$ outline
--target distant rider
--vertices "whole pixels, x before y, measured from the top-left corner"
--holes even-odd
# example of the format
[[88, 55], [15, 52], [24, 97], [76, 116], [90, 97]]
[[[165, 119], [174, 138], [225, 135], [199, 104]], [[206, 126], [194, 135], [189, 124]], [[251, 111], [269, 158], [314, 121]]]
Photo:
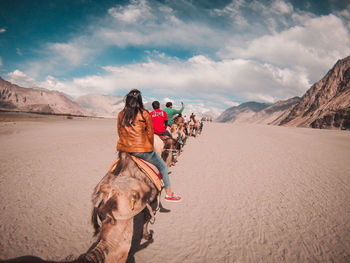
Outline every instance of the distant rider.
[[152, 104], [154, 111], [150, 112], [150, 114], [152, 118], [153, 127], [155, 135], [156, 134], [162, 136], [166, 135], [172, 138], [171, 134], [166, 128], [168, 124], [168, 120], [167, 113], [164, 111], [160, 109], [160, 105], [159, 101], [153, 101]]
[[[166, 104], [166, 108], [163, 110], [167, 113], [168, 119], [168, 126], [171, 126], [173, 123], [174, 119], [174, 115], [177, 114], [181, 114], [184, 109], [184, 104], [185, 103], [181, 102], [182, 106], [180, 110], [173, 109], [173, 107], [172, 102], [167, 102]], [[178, 133], [178, 142], [183, 145], [184, 143], [183, 144], [181, 133]]]
[[172, 102], [167, 102], [166, 104], [166, 108], [163, 110], [167, 113], [168, 119], [168, 124], [170, 127], [173, 123], [174, 119], [174, 115], [177, 114], [181, 114], [184, 109], [184, 105], [183, 102], [181, 102], [182, 106], [180, 110], [173, 109], [173, 107]]

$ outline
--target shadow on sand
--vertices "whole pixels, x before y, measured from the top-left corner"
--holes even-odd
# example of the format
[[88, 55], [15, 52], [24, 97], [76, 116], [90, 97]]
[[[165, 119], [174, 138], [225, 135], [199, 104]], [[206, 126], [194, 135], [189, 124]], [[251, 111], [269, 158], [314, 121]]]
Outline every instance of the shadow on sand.
[[[142, 243], [143, 230], [143, 226], [145, 221], [145, 213], [140, 213], [134, 217], [134, 228], [132, 242], [128, 258], [126, 262], [129, 263], [135, 263], [135, 259], [134, 257], [135, 253], [143, 249], [148, 247], [149, 245], [153, 243], [153, 239], [146, 241]], [[72, 262], [86, 262], [83, 260], [85, 253], [74, 260], [70, 259], [66, 259], [62, 261], [50, 261], [44, 260], [38, 257], [29, 255], [10, 259], [4, 260], [0, 259], [0, 263], [53, 263], [62, 262], [60, 263], [67, 262], [65, 263]], [[171, 211], [163, 207], [161, 203], [159, 203], [159, 213], [167, 213]], [[88, 252], [94, 248], [98, 243], [97, 241], [89, 248]], [[149, 231], [153, 234], [152, 230]]]
[[[151, 240], [145, 241], [142, 243], [143, 230], [143, 226], [145, 221], [145, 215], [144, 213], [140, 213], [134, 217], [134, 228], [132, 242], [128, 258], [126, 262], [127, 263], [135, 263], [135, 260], [134, 255], [139, 251], [146, 248], [151, 244], [153, 243], [153, 237], [152, 238]], [[169, 213], [171, 210], [168, 209], [163, 207], [162, 203], [160, 201], [159, 206], [159, 212], [162, 213]], [[152, 236], [153, 236], [153, 230], [148, 230], [151, 232]]]

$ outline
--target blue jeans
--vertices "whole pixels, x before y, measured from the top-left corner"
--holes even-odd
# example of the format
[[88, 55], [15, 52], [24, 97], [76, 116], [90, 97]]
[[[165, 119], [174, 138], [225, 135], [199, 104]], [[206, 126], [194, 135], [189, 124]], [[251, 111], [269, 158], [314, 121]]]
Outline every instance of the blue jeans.
[[160, 156], [154, 151], [150, 152], [143, 152], [137, 153], [139, 152], [133, 153], [129, 153], [148, 162], [156, 166], [160, 172], [163, 176], [162, 178], [164, 185], [165, 189], [170, 188], [170, 182], [166, 164]]

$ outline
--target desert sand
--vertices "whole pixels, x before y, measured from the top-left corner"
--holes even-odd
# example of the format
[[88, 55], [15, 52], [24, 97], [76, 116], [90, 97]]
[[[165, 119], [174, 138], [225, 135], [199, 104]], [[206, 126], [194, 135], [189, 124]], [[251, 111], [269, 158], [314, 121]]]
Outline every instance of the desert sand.
[[[205, 123], [203, 132], [198, 138], [189, 138], [177, 164], [169, 169], [173, 189], [184, 197], [181, 203], [162, 202], [168, 213], [157, 213], [155, 224], [150, 226], [153, 231], [154, 242], [142, 247], [135, 247], [128, 262], [206, 263], [219, 262], [350, 262], [350, 131], [322, 130], [261, 125], [240, 125], [213, 123]], [[63, 260], [67, 258], [75, 258], [86, 251], [94, 242], [92, 226], [90, 222], [91, 203], [90, 199], [94, 187], [104, 175], [116, 156], [116, 121], [112, 119], [80, 119], [52, 118], [48, 121], [32, 119], [8, 119], [0, 124], [0, 256], [1, 260], [27, 255], [35, 255], [47, 260]]]

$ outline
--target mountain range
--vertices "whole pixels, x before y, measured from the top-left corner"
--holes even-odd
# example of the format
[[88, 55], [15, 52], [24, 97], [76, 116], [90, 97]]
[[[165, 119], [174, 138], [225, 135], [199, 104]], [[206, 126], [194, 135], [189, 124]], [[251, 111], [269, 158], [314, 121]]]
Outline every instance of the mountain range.
[[320, 128], [337, 128], [350, 129], [350, 55], [348, 57], [338, 61], [330, 71], [319, 81], [312, 86], [301, 99], [299, 103], [289, 111], [287, 115], [278, 125]]
[[124, 105], [124, 102], [123, 97], [119, 96], [113, 96], [97, 94], [89, 94], [87, 95], [81, 96], [74, 99], [75, 102], [85, 109], [89, 111], [94, 113], [96, 116], [107, 117], [113, 117], [117, 116], [118, 112], [123, 109]]
[[269, 105], [264, 103], [250, 102], [244, 103], [238, 106], [229, 108], [222, 113], [216, 120], [220, 122], [241, 123], [254, 123], [302, 127], [323, 128], [350, 129], [350, 56], [343, 59], [338, 60], [331, 70], [319, 81], [314, 84], [301, 98], [296, 97]]
[[[251, 101], [227, 109], [215, 119], [219, 122], [267, 124], [275, 125], [305, 127], [320, 128], [350, 129], [350, 56], [338, 61], [321, 80], [315, 83], [301, 98], [296, 97], [270, 104]], [[11, 83], [5, 80], [0, 77], [0, 110], [5, 111], [11, 111], [32, 112], [48, 114], [65, 114], [83, 116], [92, 116], [115, 117], [120, 110], [124, 107], [123, 97], [97, 94], [92, 94], [86, 95], [73, 99], [62, 92], [40, 88], [24, 88]], [[151, 101], [144, 104], [146, 109], [152, 110]]]
[[0, 77], [0, 110], [7, 111], [12, 111], [31, 112], [49, 114], [65, 114], [83, 116], [93, 116], [94, 114], [73, 101], [66, 95], [62, 92], [44, 89], [20, 87], [5, 80]]

